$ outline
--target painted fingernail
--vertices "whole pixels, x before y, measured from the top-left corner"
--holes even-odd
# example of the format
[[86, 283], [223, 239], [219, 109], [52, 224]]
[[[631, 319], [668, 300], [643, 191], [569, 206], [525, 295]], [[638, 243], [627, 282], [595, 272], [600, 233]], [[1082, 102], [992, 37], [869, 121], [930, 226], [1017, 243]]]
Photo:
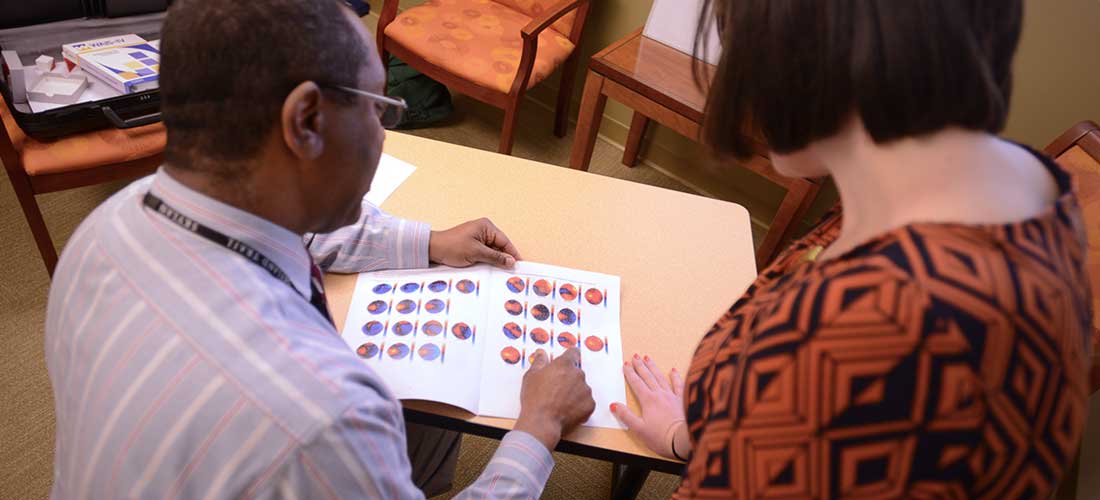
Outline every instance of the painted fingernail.
[[640, 356], [638, 354], [634, 354], [633, 357], [636, 360], [640, 359]]
[[616, 403], [611, 403], [609, 406], [609, 407], [612, 412], [616, 412], [618, 409], [618, 407]]
[[649, 362], [650, 361], [650, 357], [647, 355], [644, 357], [645, 361]]
[[625, 367], [627, 367], [631, 364], [628, 362], [629, 361], [623, 363], [624, 368]]

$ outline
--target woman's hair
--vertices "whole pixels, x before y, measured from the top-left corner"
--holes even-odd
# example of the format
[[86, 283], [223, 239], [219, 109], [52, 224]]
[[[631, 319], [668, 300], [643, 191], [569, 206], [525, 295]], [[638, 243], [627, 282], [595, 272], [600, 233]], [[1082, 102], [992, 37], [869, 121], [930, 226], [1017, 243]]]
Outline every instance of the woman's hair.
[[876, 144], [932, 132], [951, 126], [997, 133], [1004, 128], [1011, 91], [1011, 68], [1021, 29], [1023, 0], [704, 0], [695, 52], [705, 46], [701, 40], [716, 21], [724, 50], [709, 90], [703, 137], [718, 153], [747, 157], [762, 140], [772, 152], [790, 153], [836, 133], [854, 113], [859, 116]]

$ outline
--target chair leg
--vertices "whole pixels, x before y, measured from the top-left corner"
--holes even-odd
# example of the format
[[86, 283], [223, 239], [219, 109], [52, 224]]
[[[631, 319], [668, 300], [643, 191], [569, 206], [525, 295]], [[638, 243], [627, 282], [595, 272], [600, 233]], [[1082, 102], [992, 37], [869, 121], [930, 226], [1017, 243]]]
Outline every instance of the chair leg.
[[784, 198], [776, 215], [762, 243], [757, 251], [757, 265], [759, 270], [763, 270], [775, 255], [780, 244], [787, 237], [797, 221], [803, 217], [816, 198], [822, 185], [818, 182], [808, 181], [804, 185], [792, 187]]
[[605, 78], [594, 71], [589, 71], [587, 76], [571, 153], [570, 168], [587, 171], [592, 156], [607, 99], [602, 91]]
[[563, 67], [557, 100], [554, 132], [557, 137], [561, 138], [565, 137], [568, 123], [568, 116], [576, 78], [576, 74], [579, 58], [579, 49], [575, 49], [574, 51], [566, 61]]
[[641, 113], [635, 110], [630, 127], [626, 144], [624, 150], [624, 154], [622, 162], [625, 166], [632, 167], [637, 165], [641, 143], [645, 135], [650, 119]]
[[47, 271], [51, 279], [58, 261], [58, 255], [51, 238], [32, 189], [28, 179], [9, 175], [10, 180], [22, 208], [26, 220], [29, 226]]
[[388, 52], [382, 48], [379, 49], [383, 72], [383, 94], [388, 96], [388, 92], [389, 56]]
[[518, 97], [505, 109], [505, 114], [501, 137], [498, 152], [507, 155], [511, 155], [514, 143], [514, 135], [517, 122], [519, 109], [522, 97]]

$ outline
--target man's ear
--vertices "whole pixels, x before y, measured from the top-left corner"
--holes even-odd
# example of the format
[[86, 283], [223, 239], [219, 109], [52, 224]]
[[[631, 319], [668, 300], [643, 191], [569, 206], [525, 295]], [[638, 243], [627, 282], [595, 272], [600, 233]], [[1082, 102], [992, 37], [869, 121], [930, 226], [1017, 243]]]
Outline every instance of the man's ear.
[[307, 81], [300, 84], [290, 92], [284, 101], [281, 113], [281, 131], [283, 139], [288, 149], [295, 155], [303, 160], [314, 160], [320, 157], [324, 150], [324, 141], [321, 131], [323, 127], [324, 115], [322, 107], [322, 91], [315, 82]]

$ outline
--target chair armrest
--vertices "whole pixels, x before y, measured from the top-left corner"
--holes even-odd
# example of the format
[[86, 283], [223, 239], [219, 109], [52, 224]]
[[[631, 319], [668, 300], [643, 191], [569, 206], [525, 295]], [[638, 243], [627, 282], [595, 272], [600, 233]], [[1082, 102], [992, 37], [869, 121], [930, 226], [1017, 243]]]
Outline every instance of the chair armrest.
[[525, 90], [530, 77], [537, 54], [538, 38], [541, 32], [568, 13], [579, 8], [587, 9], [590, 0], [564, 0], [558, 5], [530, 21], [521, 31], [523, 42], [522, 52], [516, 77], [508, 94], [521, 97]]
[[[377, 46], [380, 56], [384, 54], [385, 40], [385, 29], [396, 17], [399, 4], [399, 0], [384, 0], [379, 15], [379, 20], [377, 24], [376, 31]], [[385, 67], [387, 61], [382, 61]]]
[[587, 4], [589, 0], [564, 0], [556, 6], [548, 10], [528, 23], [521, 31], [522, 37], [526, 39], [531, 38], [536, 38], [547, 28], [571, 11], [575, 10], [583, 4]]

